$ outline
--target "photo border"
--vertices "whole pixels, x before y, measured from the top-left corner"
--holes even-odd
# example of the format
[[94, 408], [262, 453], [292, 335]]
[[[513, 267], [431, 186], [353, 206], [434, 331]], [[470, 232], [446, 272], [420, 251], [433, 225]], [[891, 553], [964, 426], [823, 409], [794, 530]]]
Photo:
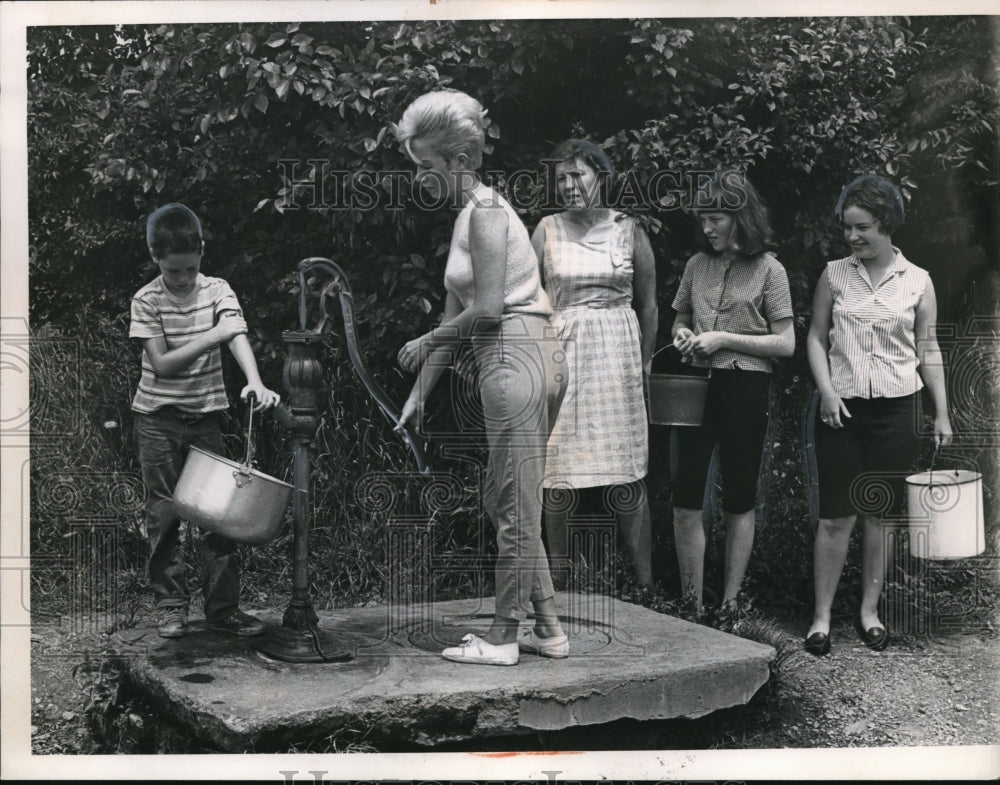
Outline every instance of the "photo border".
[[[571, 753], [398, 753], [319, 755], [43, 755], [30, 754], [30, 620], [27, 594], [30, 554], [26, 552], [27, 508], [21, 483], [22, 468], [28, 460], [28, 438], [3, 424], [28, 410], [28, 380], [25, 372], [5, 370], [0, 438], [0, 592], [1, 600], [0, 670], [2, 677], [0, 775], [3, 779], [270, 779], [288, 781], [282, 772], [297, 771], [294, 782], [314, 782], [313, 772], [324, 771], [327, 780], [418, 779], [534, 779], [547, 780], [602, 779], [703, 780], [811, 779], [835, 772], [840, 779], [979, 779], [999, 775], [997, 746], [897, 748], [703, 751], [610, 751]], [[689, 1], [668, 4], [646, 0], [559, 0], [487, 0], [483, 2], [380, 0], [325, 2], [310, 0], [275, 3], [259, 1], [193, 0], [189, 2], [8, 2], [0, 2], [0, 205], [0, 324], [7, 335], [26, 334], [28, 325], [27, 123], [26, 31], [29, 26], [167, 22], [358, 21], [394, 19], [652, 17], [803, 16], [803, 4], [786, 0], [748, 5], [730, 0], [708, 4]], [[941, 15], [941, 5], [929, 2], [820, 2], [809, 2], [809, 15]], [[996, 5], [979, 0], [963, 1], [947, 8], [947, 15], [995, 14]]]

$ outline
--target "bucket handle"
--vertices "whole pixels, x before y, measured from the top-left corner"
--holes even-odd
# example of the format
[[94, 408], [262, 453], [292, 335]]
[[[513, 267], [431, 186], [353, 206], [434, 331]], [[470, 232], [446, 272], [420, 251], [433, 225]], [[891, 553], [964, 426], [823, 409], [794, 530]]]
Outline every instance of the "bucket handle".
[[[933, 476], [935, 464], [938, 457], [942, 452], [940, 444], [935, 444], [930, 463], [928, 483], [931, 488], [934, 484]], [[963, 463], [967, 466], [971, 466], [973, 471], [978, 471], [978, 466], [975, 462], [963, 457], [950, 456], [954, 461]], [[956, 468], [953, 470], [957, 478], [960, 469]]]
[[[658, 349], [651, 355], [650, 362], [661, 352], [665, 350], [672, 349], [677, 349], [672, 342], [665, 344]], [[707, 369], [708, 373], [705, 375], [711, 378], [711, 366]], [[684, 362], [688, 362], [686, 358], [682, 358]]]
[[254, 454], [253, 446], [252, 433], [254, 406], [257, 399], [255, 394], [251, 391], [247, 397], [247, 403], [249, 407], [249, 411], [247, 435], [247, 448], [246, 461], [241, 469], [235, 470], [233, 472], [237, 487], [241, 488], [246, 484], [252, 482], [251, 467]]

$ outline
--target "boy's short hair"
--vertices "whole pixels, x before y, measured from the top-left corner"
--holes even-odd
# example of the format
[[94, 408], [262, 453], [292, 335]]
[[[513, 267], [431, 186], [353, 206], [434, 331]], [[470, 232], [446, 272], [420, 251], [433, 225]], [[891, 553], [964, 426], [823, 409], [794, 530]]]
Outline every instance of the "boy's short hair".
[[195, 213], [183, 204], [177, 203], [170, 203], [162, 206], [149, 215], [146, 224], [146, 236], [147, 244], [154, 257], [162, 258], [170, 254], [201, 252], [203, 239], [200, 221]]

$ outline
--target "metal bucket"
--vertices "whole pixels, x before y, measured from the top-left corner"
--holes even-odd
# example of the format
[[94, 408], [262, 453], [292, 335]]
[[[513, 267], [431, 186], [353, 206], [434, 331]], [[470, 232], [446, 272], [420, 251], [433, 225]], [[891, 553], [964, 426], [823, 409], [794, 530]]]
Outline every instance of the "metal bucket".
[[985, 549], [982, 483], [982, 476], [979, 472], [955, 469], [939, 469], [910, 475], [906, 478], [910, 551], [913, 556], [933, 560], [963, 559], [980, 555]]
[[274, 538], [282, 522], [291, 497], [293, 486], [249, 467], [194, 446], [190, 450], [174, 492], [173, 501], [179, 516], [207, 530], [237, 541], [253, 544], [265, 543]]
[[650, 423], [664, 425], [698, 426], [702, 423], [709, 380], [709, 376], [703, 376], [672, 374], [648, 374], [648, 414]]

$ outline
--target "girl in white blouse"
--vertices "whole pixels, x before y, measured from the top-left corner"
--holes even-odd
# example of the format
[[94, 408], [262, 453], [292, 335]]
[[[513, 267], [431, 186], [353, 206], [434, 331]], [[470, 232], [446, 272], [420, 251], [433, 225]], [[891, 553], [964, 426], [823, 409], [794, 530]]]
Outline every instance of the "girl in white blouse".
[[[843, 189], [835, 211], [853, 254], [828, 263], [816, 287], [807, 342], [808, 359], [820, 397], [815, 439], [819, 484], [819, 519], [814, 546], [815, 614], [804, 643], [808, 651], [819, 656], [829, 652], [831, 608], [845, 561], [859, 499], [887, 498], [886, 513], [894, 510], [902, 496], [901, 478], [908, 470], [918, 448], [917, 395], [926, 384], [935, 409], [934, 436], [937, 445], [948, 445], [952, 439], [941, 355], [934, 333], [936, 314], [935, 290], [927, 272], [909, 262], [892, 243], [891, 235], [904, 221], [903, 197], [895, 185], [881, 177], [864, 174]], [[862, 598], [855, 624], [862, 641], [875, 651], [887, 647], [890, 635], [879, 619], [877, 606], [884, 580], [882, 518], [865, 514], [862, 551]]]

